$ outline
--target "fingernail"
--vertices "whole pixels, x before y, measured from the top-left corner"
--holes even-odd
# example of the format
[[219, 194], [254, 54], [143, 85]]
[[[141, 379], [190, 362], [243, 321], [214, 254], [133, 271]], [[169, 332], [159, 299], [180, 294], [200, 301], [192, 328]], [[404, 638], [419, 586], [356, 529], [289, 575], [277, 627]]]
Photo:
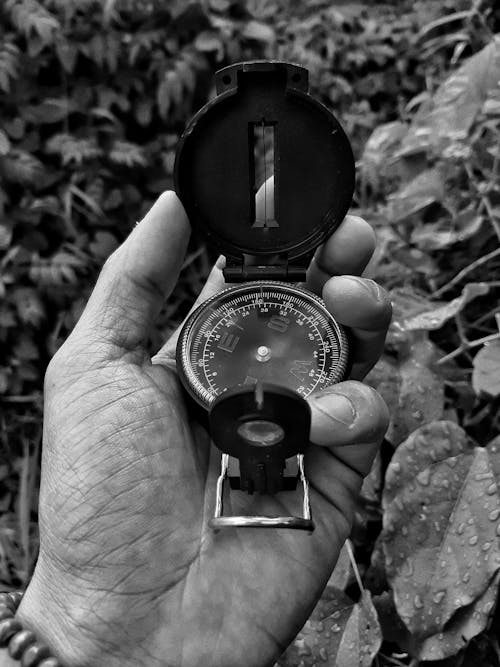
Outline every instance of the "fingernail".
[[[353, 403], [347, 396], [334, 392], [330, 392], [326, 391], [317, 397], [316, 406], [323, 415], [333, 421], [338, 422], [346, 426], [351, 426], [357, 417], [357, 413]], [[327, 401], [328, 405], [318, 405]]]
[[376, 282], [371, 279], [364, 279], [360, 277], [354, 276], [343, 276], [351, 281], [355, 282], [362, 287], [371, 295], [369, 296], [374, 296], [376, 300], [381, 300], [383, 295], [379, 286]]

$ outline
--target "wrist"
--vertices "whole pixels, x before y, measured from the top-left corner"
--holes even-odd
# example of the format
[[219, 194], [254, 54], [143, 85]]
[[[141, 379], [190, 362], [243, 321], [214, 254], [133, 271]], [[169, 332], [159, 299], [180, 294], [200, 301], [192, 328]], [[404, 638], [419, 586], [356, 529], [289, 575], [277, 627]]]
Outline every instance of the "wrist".
[[158, 612], [151, 599], [137, 600], [117, 595], [111, 590], [106, 590], [78, 577], [61, 573], [48, 565], [40, 558], [31, 581], [23, 596], [17, 615], [25, 627], [32, 630], [49, 646], [65, 667], [127, 667], [146, 664], [150, 667], [167, 667], [172, 663], [153, 658], [155, 641], [149, 618], [154, 617], [158, 620]]
[[112, 644], [112, 624], [104, 621], [99, 630], [97, 617], [89, 607], [89, 600], [84, 598], [86, 589], [82, 588], [80, 592], [70, 585], [67, 578], [61, 578], [60, 574], [53, 572], [51, 577], [44, 567], [39, 561], [32, 579], [24, 594], [16, 615], [24, 627], [34, 632], [39, 639], [47, 644], [65, 667], [96, 667], [103, 664], [115, 665], [109, 658], [101, 640], [104, 628], [109, 635]]

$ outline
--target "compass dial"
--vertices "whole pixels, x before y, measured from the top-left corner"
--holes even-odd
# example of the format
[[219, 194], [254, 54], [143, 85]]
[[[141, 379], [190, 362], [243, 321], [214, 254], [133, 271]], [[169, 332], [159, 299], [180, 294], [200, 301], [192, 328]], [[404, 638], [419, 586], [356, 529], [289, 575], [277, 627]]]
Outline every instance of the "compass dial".
[[280, 385], [296, 391], [304, 397], [341, 380], [347, 365], [347, 341], [344, 331], [329, 313], [321, 300], [307, 290], [284, 283], [264, 282], [245, 284], [227, 289], [208, 300], [192, 313], [181, 331], [177, 351], [177, 363], [181, 379], [188, 392], [201, 404], [208, 408], [216, 397], [230, 387], [245, 384], [251, 385], [259, 381]]

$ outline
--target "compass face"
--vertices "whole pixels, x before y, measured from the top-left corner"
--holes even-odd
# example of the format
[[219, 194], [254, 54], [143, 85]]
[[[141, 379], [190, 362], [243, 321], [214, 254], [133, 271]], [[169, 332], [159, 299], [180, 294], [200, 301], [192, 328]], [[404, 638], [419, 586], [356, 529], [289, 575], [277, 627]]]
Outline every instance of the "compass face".
[[206, 407], [229, 387], [245, 384], [251, 385], [259, 381], [287, 387], [306, 397], [316, 391], [341, 380], [345, 372], [347, 361], [347, 341], [343, 330], [328, 312], [320, 299], [306, 290], [285, 283], [265, 282], [248, 284], [230, 288], [206, 301], [189, 317], [181, 332], [177, 350], [177, 364], [182, 382], [191, 395], [200, 403]]

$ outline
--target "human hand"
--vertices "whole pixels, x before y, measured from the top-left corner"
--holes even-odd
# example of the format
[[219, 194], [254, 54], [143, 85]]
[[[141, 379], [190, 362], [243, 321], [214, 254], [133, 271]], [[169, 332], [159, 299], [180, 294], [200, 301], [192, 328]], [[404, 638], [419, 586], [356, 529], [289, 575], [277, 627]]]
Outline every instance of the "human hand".
[[[358, 278], [374, 249], [374, 235], [368, 223], [350, 215], [319, 250], [309, 269], [306, 286], [322, 295], [331, 314], [351, 330], [353, 362], [351, 378], [309, 398], [312, 413], [311, 442], [304, 459], [316, 529], [312, 535], [290, 530], [228, 529], [214, 534], [206, 524], [212, 514], [220, 457], [202, 427], [188, 420], [185, 399], [175, 369], [175, 339], [170, 340], [151, 361], [145, 346], [156, 315], [177, 281], [189, 234], [189, 224], [179, 199], [171, 192], [161, 196], [143, 220], [106, 263], [79, 323], [51, 362], [46, 375], [44, 436], [40, 501], [40, 553], [35, 571], [18, 613], [23, 621], [40, 635], [67, 666], [258, 667], [272, 664], [307, 619], [331, 572], [351, 526], [356, 497], [388, 424], [387, 408], [377, 393], [360, 382], [382, 351], [391, 310], [387, 295], [374, 282]], [[298, 514], [301, 496], [286, 491], [274, 497], [233, 494], [232, 513]], [[215, 266], [200, 300], [222, 289], [221, 264]]]

